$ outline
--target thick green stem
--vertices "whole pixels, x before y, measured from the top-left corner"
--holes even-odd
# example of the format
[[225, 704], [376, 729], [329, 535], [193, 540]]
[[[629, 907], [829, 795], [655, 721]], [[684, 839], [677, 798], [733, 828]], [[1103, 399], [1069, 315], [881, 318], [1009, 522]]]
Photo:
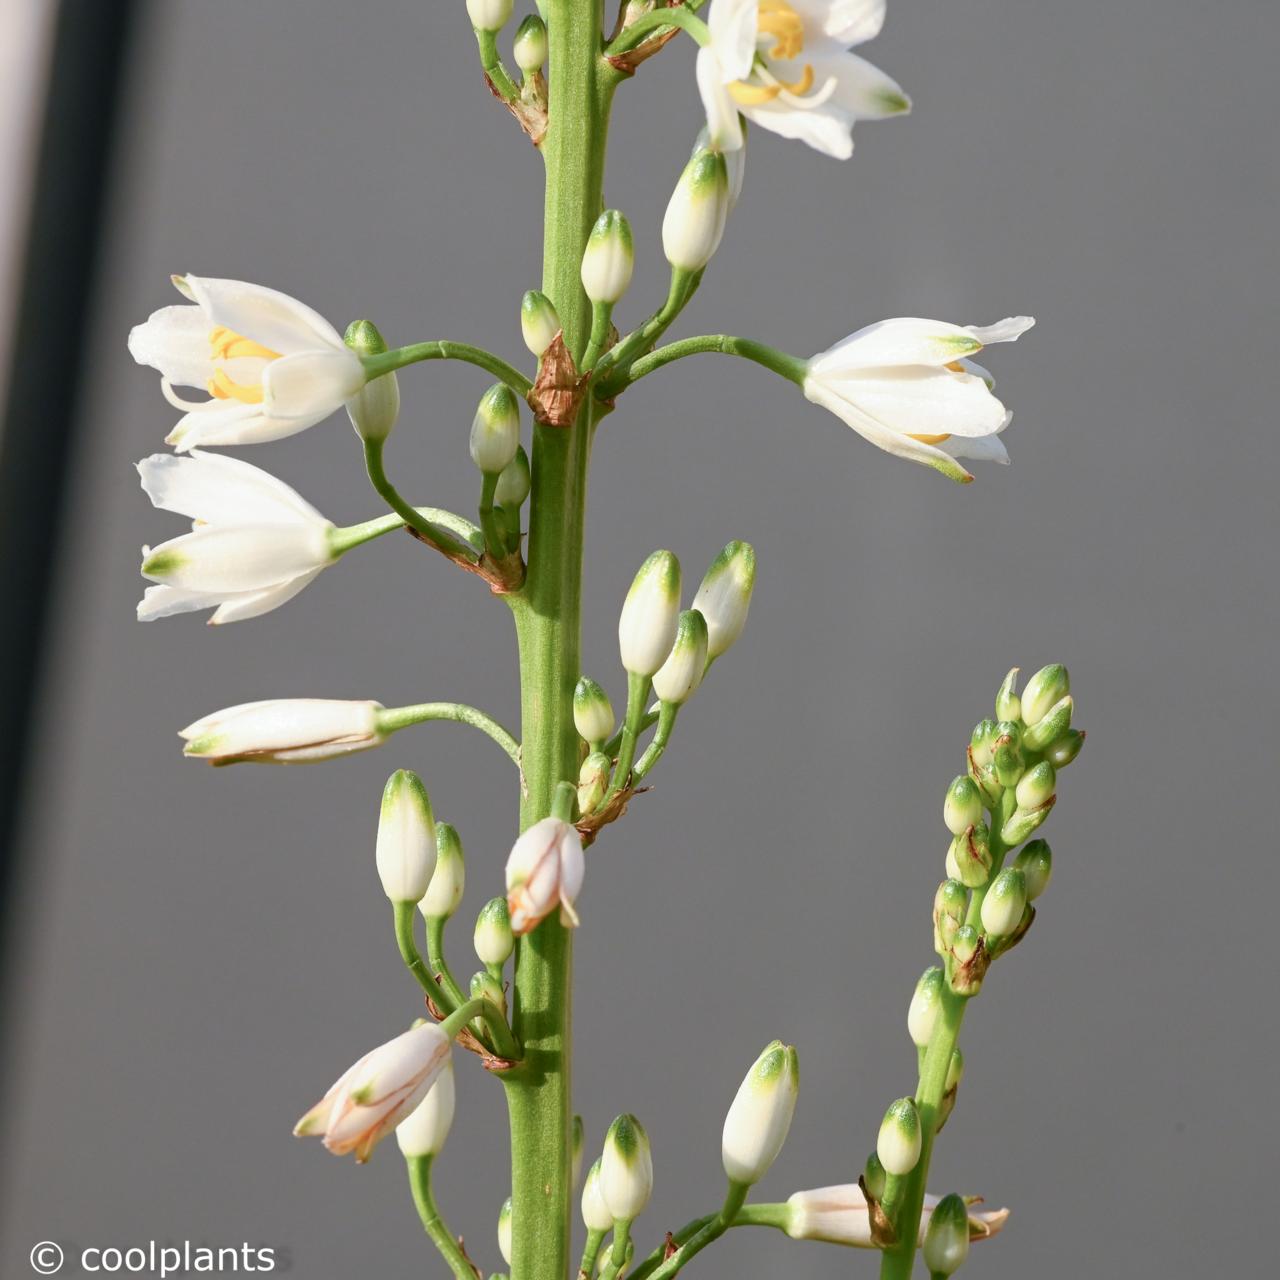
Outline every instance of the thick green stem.
[[475, 1280], [475, 1275], [467, 1258], [455, 1238], [443, 1222], [433, 1194], [431, 1182], [432, 1156], [407, 1157], [407, 1166], [413, 1197], [425, 1230], [442, 1255], [457, 1280]]

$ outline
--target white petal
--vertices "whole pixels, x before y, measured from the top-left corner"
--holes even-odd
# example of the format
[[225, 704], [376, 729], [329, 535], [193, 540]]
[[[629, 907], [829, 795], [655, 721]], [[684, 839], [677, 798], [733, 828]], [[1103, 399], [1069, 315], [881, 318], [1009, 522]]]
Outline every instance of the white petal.
[[749, 73], [755, 56], [758, 34], [758, 0], [712, 0], [707, 20], [715, 53], [724, 82], [745, 79]]
[[729, 153], [742, 149], [744, 142], [742, 126], [737, 105], [725, 86], [714, 51], [708, 48], [699, 49], [696, 62], [696, 78], [706, 117], [708, 137], [714, 147]]
[[[908, 113], [911, 107], [910, 99], [894, 79], [865, 59], [829, 44], [825, 49], [807, 51], [800, 63], [780, 64], [799, 73], [802, 69], [801, 63], [807, 62], [812, 66], [817, 84], [822, 84], [829, 78], [835, 78], [837, 86], [830, 101], [848, 111], [857, 119], [880, 119]], [[779, 79], [791, 80], [791, 71], [778, 70]]]
[[284, 583], [331, 563], [326, 527], [297, 524], [251, 525], [203, 527], [152, 549], [144, 563], [144, 576], [188, 589], [222, 595], [257, 590]]
[[[985, 436], [977, 437], [953, 436], [949, 439], [940, 443], [938, 447], [953, 457], [995, 462], [1004, 465], [1010, 464], [1010, 457], [998, 431]], [[1001, 432], [1011, 418], [1011, 414], [1006, 416], [1005, 424], [1000, 428]]]
[[156, 507], [212, 524], [272, 523], [301, 521], [323, 523], [325, 519], [292, 488], [269, 473], [242, 460], [221, 455], [192, 451], [186, 458], [165, 454], [152, 455], [137, 464], [142, 487]]
[[886, 4], [884, 0], [836, 0], [824, 3], [820, 0], [792, 0], [797, 8], [803, 11], [816, 7], [826, 10], [822, 25], [824, 34], [847, 47], [865, 42], [876, 37], [883, 28]]
[[224, 327], [282, 355], [318, 348], [344, 349], [341, 336], [323, 316], [286, 294], [253, 283], [188, 275], [184, 279], [191, 294], [205, 312], [214, 326]]
[[203, 592], [177, 588], [164, 584], [149, 586], [138, 604], [136, 612], [139, 621], [148, 621], [215, 607], [221, 602], [222, 597]]
[[323, 417], [337, 410], [364, 387], [366, 379], [362, 364], [354, 353], [344, 347], [338, 351], [310, 351], [284, 357], [267, 365], [263, 377], [264, 408], [270, 419], [294, 419]]
[[811, 371], [822, 376], [835, 376], [862, 369], [909, 365], [943, 366], [980, 349], [980, 342], [969, 329], [939, 321], [905, 317], [886, 320], [864, 327], [813, 359], [810, 364]]
[[776, 101], [759, 105], [743, 107], [743, 111], [752, 122], [784, 138], [800, 140], [822, 153], [841, 160], [849, 159], [853, 151], [852, 129], [854, 120], [843, 108], [829, 104], [811, 109], [797, 109], [783, 102]]
[[210, 738], [205, 754], [229, 755], [285, 749], [300, 752], [332, 742], [349, 742], [354, 746], [368, 742], [370, 746], [377, 742], [376, 717], [381, 705], [375, 702], [326, 699], [273, 699], [241, 704], [220, 710], [198, 720], [180, 731], [180, 736], [189, 742]]
[[827, 379], [834, 391], [852, 401], [860, 409], [892, 430], [906, 434], [984, 436], [1002, 430], [1007, 411], [979, 378], [953, 371], [920, 366], [860, 371], [851, 377]]
[[209, 619], [210, 625], [218, 625], [258, 617], [279, 607], [297, 595], [322, 572], [323, 566], [280, 585], [261, 591], [236, 595], [226, 599]]
[[213, 376], [214, 370], [211, 354], [209, 321], [199, 306], [176, 305], [158, 309], [142, 324], [136, 326], [129, 332], [128, 350], [137, 362], [154, 368], [170, 381], [181, 385], [204, 387]]
[[1034, 318], [1029, 316], [1016, 316], [1007, 318], [988, 326], [965, 326], [981, 344], [986, 345], [999, 342], [1013, 342], [1036, 324]]
[[193, 406], [179, 421], [165, 438], [165, 442], [171, 445], [179, 452], [185, 452], [200, 445], [212, 445], [242, 443], [254, 438], [253, 433], [264, 417], [260, 406], [233, 400], [210, 400]]

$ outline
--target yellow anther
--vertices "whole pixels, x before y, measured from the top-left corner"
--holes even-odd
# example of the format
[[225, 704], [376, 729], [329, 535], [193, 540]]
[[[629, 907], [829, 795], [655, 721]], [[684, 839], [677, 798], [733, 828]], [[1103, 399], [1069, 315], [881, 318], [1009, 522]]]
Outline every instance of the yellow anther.
[[729, 84], [728, 89], [730, 94], [737, 103], [747, 106], [758, 105], [774, 100], [781, 94], [783, 87], [778, 84], [756, 84], [743, 81], [736, 81]]
[[906, 433], [908, 437], [926, 445], [937, 445], [942, 443], [951, 438], [950, 433], [936, 434], [924, 434]]
[[211, 352], [214, 359], [225, 359], [257, 357], [269, 360], [279, 358], [279, 353], [265, 347], [225, 327], [218, 326], [211, 330], [210, 335]]
[[758, 30], [773, 37], [777, 40], [770, 55], [775, 58], [788, 60], [797, 57], [804, 48], [804, 33], [803, 20], [785, 0], [760, 0]]
[[802, 75], [800, 80], [790, 84], [782, 83], [781, 87], [792, 94], [802, 96], [808, 93], [813, 87], [815, 75], [812, 65], [806, 64], [803, 69]]
[[261, 385], [247, 386], [233, 382], [223, 370], [217, 370], [207, 384], [207, 388], [211, 396], [219, 400], [233, 399], [248, 404], [262, 403], [264, 397]]

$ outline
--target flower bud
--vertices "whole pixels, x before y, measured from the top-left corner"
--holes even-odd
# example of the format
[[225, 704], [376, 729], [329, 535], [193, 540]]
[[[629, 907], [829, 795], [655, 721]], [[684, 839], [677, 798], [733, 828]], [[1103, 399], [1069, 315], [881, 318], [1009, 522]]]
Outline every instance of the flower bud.
[[1027, 839], [1031, 835], [1044, 823], [1056, 802], [1056, 795], [1033, 809], [1018, 808], [1005, 824], [1001, 831], [1001, 839], [1006, 846], [1016, 845]]
[[453, 1065], [450, 1058], [419, 1105], [396, 1128], [397, 1143], [406, 1158], [436, 1156], [443, 1149], [454, 1118], [456, 1099]]
[[1061, 769], [1073, 762], [1078, 755], [1085, 741], [1085, 732], [1077, 729], [1069, 729], [1050, 744], [1046, 751], [1046, 758], [1057, 769]]
[[908, 1016], [908, 1030], [913, 1043], [919, 1048], [925, 1048], [929, 1044], [940, 1013], [944, 981], [943, 970], [937, 967], [927, 968], [919, 981], [909, 1007]]
[[[871, 1249], [881, 1248], [884, 1242], [874, 1239], [869, 1208], [865, 1196], [858, 1184], [845, 1184], [796, 1192], [787, 1201], [783, 1229], [790, 1238], [817, 1240], [841, 1245]], [[999, 1233], [1010, 1215], [1007, 1209], [985, 1212], [975, 1212], [970, 1219], [970, 1230], [974, 1239], [987, 1239]], [[926, 1238], [929, 1224], [941, 1203], [935, 1196], [925, 1195], [921, 1214], [920, 1242]]]
[[968, 895], [964, 885], [956, 878], [950, 878], [941, 884], [935, 896], [933, 914], [935, 950], [941, 955], [946, 955], [950, 950], [957, 930], [963, 922], [967, 910]]
[[580, 737], [590, 744], [601, 744], [608, 740], [614, 731], [616, 719], [609, 697], [601, 685], [591, 678], [584, 676], [579, 679], [574, 691], [573, 710], [575, 727]]
[[954, 835], [958, 835], [971, 826], [981, 821], [983, 812], [982, 797], [975, 783], [966, 775], [958, 775], [950, 785], [944, 800], [944, 823]]
[[868, 1156], [864, 1166], [862, 1181], [866, 1193], [878, 1201], [883, 1199], [887, 1185], [887, 1174], [876, 1151], [872, 1151]]
[[978, 945], [981, 939], [977, 929], [970, 925], [964, 924], [956, 931], [952, 946], [952, 953], [958, 965], [966, 965], [977, 953]]
[[790, 1128], [798, 1093], [798, 1057], [794, 1048], [775, 1040], [760, 1055], [742, 1082], [725, 1119], [722, 1136], [722, 1161], [727, 1178], [734, 1183], [752, 1185], [763, 1177], [780, 1151]]
[[902, 1098], [891, 1104], [886, 1113], [878, 1134], [876, 1150], [881, 1163], [888, 1174], [895, 1176], [902, 1176], [910, 1172], [919, 1160], [921, 1148], [921, 1135], [919, 1118], [914, 1102], [911, 1098]]
[[514, 938], [511, 928], [507, 900], [503, 897], [495, 897], [487, 902], [480, 912], [474, 930], [473, 939], [475, 952], [483, 964], [500, 968], [510, 956], [514, 948]]
[[505, 384], [497, 383], [490, 387], [481, 399], [473, 420], [470, 435], [470, 451], [473, 462], [483, 474], [499, 474], [511, 463], [519, 445], [519, 410], [515, 395]]
[[612, 768], [612, 760], [606, 753], [597, 751], [589, 754], [580, 769], [577, 793], [579, 811], [584, 815], [593, 812], [600, 803], [606, 792]]
[[584, 1126], [582, 1116], [575, 1113], [572, 1120], [571, 1133], [571, 1185], [575, 1190], [580, 1183], [584, 1153]]
[[535, 14], [529, 14], [519, 25], [514, 39], [513, 54], [516, 64], [526, 76], [537, 72], [546, 61], [548, 50], [547, 28], [541, 18]]
[[572, 825], [558, 818], [548, 817], [530, 826], [515, 842], [506, 865], [507, 898], [512, 931], [518, 937], [530, 932], [544, 919], [558, 909], [561, 923], [568, 927], [576, 927], [579, 921], [574, 906], [582, 884], [585, 868], [581, 838]]
[[1028, 772], [1024, 774], [1017, 784], [1015, 795], [1019, 809], [1033, 809], [1043, 804], [1055, 795], [1056, 787], [1056, 774], [1052, 765], [1046, 760], [1038, 764]]
[[996, 722], [990, 719], [983, 719], [973, 730], [970, 743], [970, 758], [972, 763], [981, 769], [992, 763], [992, 754], [996, 737]]
[[634, 264], [634, 254], [631, 229], [626, 218], [618, 210], [607, 210], [599, 216], [590, 234], [581, 264], [581, 281], [588, 298], [595, 304], [614, 304], [624, 295], [631, 281]]
[[989, 876], [993, 861], [989, 841], [989, 830], [985, 823], [979, 822], [953, 838], [947, 857], [947, 873], [953, 879], [958, 880], [968, 888], [978, 888], [985, 884]]
[[679, 706], [689, 699], [701, 682], [707, 663], [708, 631], [705, 621], [698, 611], [691, 609], [679, 613], [675, 642], [663, 665], [653, 676], [653, 691], [661, 702]]
[[923, 1244], [923, 1257], [926, 1268], [933, 1277], [949, 1277], [965, 1262], [969, 1249], [969, 1226], [967, 1205], [959, 1195], [949, 1194], [939, 1201], [930, 1217]]
[[447, 823], [438, 822], [435, 829], [437, 855], [435, 869], [425, 894], [418, 905], [423, 917], [447, 919], [453, 915], [463, 896], [465, 885], [465, 866], [461, 842], [455, 829]]
[[1005, 868], [999, 872], [984, 897], [981, 908], [981, 918], [983, 929], [990, 937], [997, 938], [1013, 933], [1021, 922], [1027, 903], [1027, 893], [1024, 873], [1015, 866]]
[[736, 642], [745, 627], [754, 586], [756, 564], [754, 548], [746, 542], [734, 541], [726, 545], [709, 567], [693, 600], [692, 608], [701, 613], [708, 626], [708, 660], [721, 656]]
[[1022, 717], [1021, 700], [1016, 692], [1017, 679], [1020, 669], [1015, 667], [1008, 672], [997, 693], [995, 705], [996, 720], [1018, 722]]
[[613, 1224], [613, 1216], [604, 1200], [601, 1185], [602, 1160], [597, 1158], [588, 1171], [581, 1198], [581, 1210], [584, 1223], [589, 1231], [602, 1232], [610, 1230]]
[[681, 588], [680, 563], [672, 552], [661, 550], [652, 553], [640, 568], [626, 597], [619, 620], [619, 642], [622, 665], [629, 673], [650, 677], [661, 668], [671, 650], [676, 634]]
[[639, 1121], [632, 1115], [624, 1114], [615, 1119], [608, 1130], [600, 1163], [600, 1192], [612, 1218], [619, 1221], [632, 1222], [649, 1203], [653, 1185], [653, 1171], [649, 1139]]
[[1015, 786], [1024, 768], [1021, 746], [1022, 730], [1016, 721], [1002, 721], [997, 726], [997, 736], [993, 751], [993, 765], [997, 780], [1002, 787]]
[[1053, 664], [1040, 668], [1028, 681], [1021, 697], [1021, 717], [1028, 726], [1033, 726], [1047, 715], [1052, 707], [1070, 693], [1069, 675], [1066, 668], [1060, 664]]
[[435, 1023], [422, 1023], [369, 1052], [344, 1073], [320, 1102], [300, 1119], [293, 1132], [298, 1136], [322, 1135], [325, 1147], [336, 1155], [355, 1154], [357, 1162], [365, 1162], [377, 1144], [414, 1110], [441, 1073], [450, 1056], [450, 1040]]
[[504, 1202], [500, 1209], [497, 1226], [497, 1238], [500, 1252], [506, 1264], [510, 1267], [512, 1258], [512, 1200], [509, 1196]]
[[513, 8], [513, 0], [466, 0], [467, 12], [474, 30], [494, 32], [501, 29], [509, 19]]
[[323, 699], [276, 699], [237, 705], [214, 713], [194, 722], [179, 732], [186, 741], [183, 755], [201, 758], [218, 765], [243, 762], [304, 763], [341, 756], [378, 746], [386, 739], [379, 728], [378, 716], [384, 709], [378, 702]]
[[[730, 214], [740, 198], [745, 176], [745, 159], [746, 149], [745, 145], [735, 150], [724, 154], [728, 180], [728, 210]], [[699, 132], [691, 152], [691, 159], [704, 151], [712, 149], [708, 127], [704, 126]]]
[[384, 891], [392, 902], [418, 903], [426, 894], [436, 866], [437, 851], [434, 819], [428, 794], [420, 779], [412, 771], [398, 770], [388, 779], [383, 794], [376, 843], [375, 861]]
[[1052, 858], [1049, 844], [1044, 839], [1037, 839], [1028, 843], [1017, 856], [1014, 866], [1021, 870], [1024, 876], [1027, 901], [1033, 901], [1041, 895], [1050, 882], [1052, 871]]
[[540, 291], [530, 290], [522, 296], [520, 311], [520, 320], [523, 339], [530, 352], [540, 359], [562, 328], [556, 309], [547, 296]]
[[[368, 381], [346, 405], [347, 413], [356, 432], [364, 441], [384, 441], [391, 433], [399, 416], [400, 396], [396, 374], [391, 372]], [[374, 324], [366, 319], [349, 324], [344, 337], [345, 344], [359, 355], [376, 355], [387, 352], [387, 344]]]
[[469, 993], [471, 998], [484, 1000], [495, 1006], [504, 1018], [507, 1012], [506, 994], [502, 983], [486, 972], [476, 972], [469, 981]]
[[523, 446], [517, 446], [515, 455], [499, 475], [495, 491], [495, 503], [504, 509], [517, 510], [527, 499], [530, 491], [531, 479], [529, 460]]
[[1023, 736], [1023, 746], [1030, 751], [1042, 751], [1069, 730], [1074, 707], [1072, 696], [1067, 695], [1054, 704], [1042, 719], [1028, 725]]
[[725, 227], [730, 201], [729, 177], [724, 157], [718, 152], [708, 149], [696, 151], [685, 167], [667, 206], [662, 229], [664, 253], [671, 265], [678, 270], [697, 271], [705, 267], [719, 246]]
[[944, 1085], [944, 1092], [949, 1093], [956, 1089], [962, 1081], [964, 1073], [964, 1061], [961, 1049], [955, 1048], [952, 1053]]

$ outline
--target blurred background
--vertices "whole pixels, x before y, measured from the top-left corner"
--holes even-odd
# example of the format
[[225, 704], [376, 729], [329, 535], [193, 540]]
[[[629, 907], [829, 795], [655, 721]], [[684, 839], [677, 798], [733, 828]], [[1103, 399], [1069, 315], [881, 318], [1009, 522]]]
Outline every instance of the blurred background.
[[[678, 551], [691, 587], [726, 539], [751, 539], [761, 563], [750, 627], [686, 712], [649, 795], [590, 852], [578, 947], [576, 1094], [592, 1158], [614, 1113], [634, 1110], [652, 1134], [657, 1192], [636, 1234], [644, 1246], [720, 1201], [719, 1126], [744, 1069], [772, 1036], [799, 1045], [804, 1085], [791, 1138], [759, 1196], [856, 1178], [887, 1102], [914, 1087], [905, 1007], [931, 952], [929, 913], [945, 850], [941, 795], [1007, 667], [1067, 662], [1089, 748], [1065, 776], [1051, 824], [1056, 876], [1029, 941], [995, 969], [964, 1027], [967, 1074], [929, 1181], [1015, 1209], [1003, 1238], [974, 1251], [969, 1267], [993, 1278], [1265, 1271], [1274, 1194], [1276, 631], [1276, 10], [1259, 0], [1028, 4], [1005, 0], [898, 0], [869, 54], [915, 96], [912, 117], [860, 127], [847, 165], [756, 132], [742, 202], [679, 334], [729, 329], [805, 354], [886, 315], [927, 315], [969, 324], [1033, 312], [1035, 332], [988, 355], [1014, 423], [1011, 469], [983, 467], [970, 487], [881, 454], [757, 367], [691, 359], [647, 380], [600, 429], [586, 556], [585, 664], [622, 701], [615, 616], [634, 569], [658, 545]], [[131, 464], [158, 449], [175, 416], [124, 347], [128, 328], [174, 298], [167, 276], [186, 271], [258, 280], [299, 296], [335, 321], [371, 316], [393, 343], [452, 336], [522, 359], [516, 305], [539, 275], [539, 159], [481, 82], [461, 1], [4, 2], [0, 313], [8, 356], [3, 446], [7, 873], [0, 1273], [25, 1276], [31, 1245], [268, 1244], [303, 1278], [446, 1273], [423, 1237], [393, 1145], [362, 1169], [288, 1136], [293, 1121], [352, 1059], [416, 1015], [418, 989], [401, 967], [371, 856], [379, 793], [392, 767], [416, 768], [468, 849], [470, 889], [452, 932], [455, 968], [466, 969], [473, 912], [498, 890], [517, 810], [507, 763], [482, 735], [441, 723], [403, 733], [381, 751], [313, 769], [209, 769], [181, 760], [176, 729], [214, 708], [273, 695], [467, 700], [516, 725], [514, 637], [503, 605], [406, 536], [362, 548], [278, 613], [216, 630], [195, 615], [139, 626], [138, 549], [183, 529], [141, 495]], [[607, 198], [633, 221], [639, 269], [618, 320], [634, 325], [665, 295], [660, 216], [699, 124], [691, 45], [678, 41], [618, 92]], [[438, 364], [408, 371], [388, 466], [413, 500], [470, 509], [479, 490], [465, 438], [484, 374]], [[488, 1273], [507, 1157], [502, 1091], [467, 1060], [437, 1190], [449, 1221]], [[286, 479], [338, 524], [379, 513], [341, 415], [300, 437], [239, 453]], [[874, 1275], [874, 1257], [742, 1230], [693, 1264], [709, 1277]]]

